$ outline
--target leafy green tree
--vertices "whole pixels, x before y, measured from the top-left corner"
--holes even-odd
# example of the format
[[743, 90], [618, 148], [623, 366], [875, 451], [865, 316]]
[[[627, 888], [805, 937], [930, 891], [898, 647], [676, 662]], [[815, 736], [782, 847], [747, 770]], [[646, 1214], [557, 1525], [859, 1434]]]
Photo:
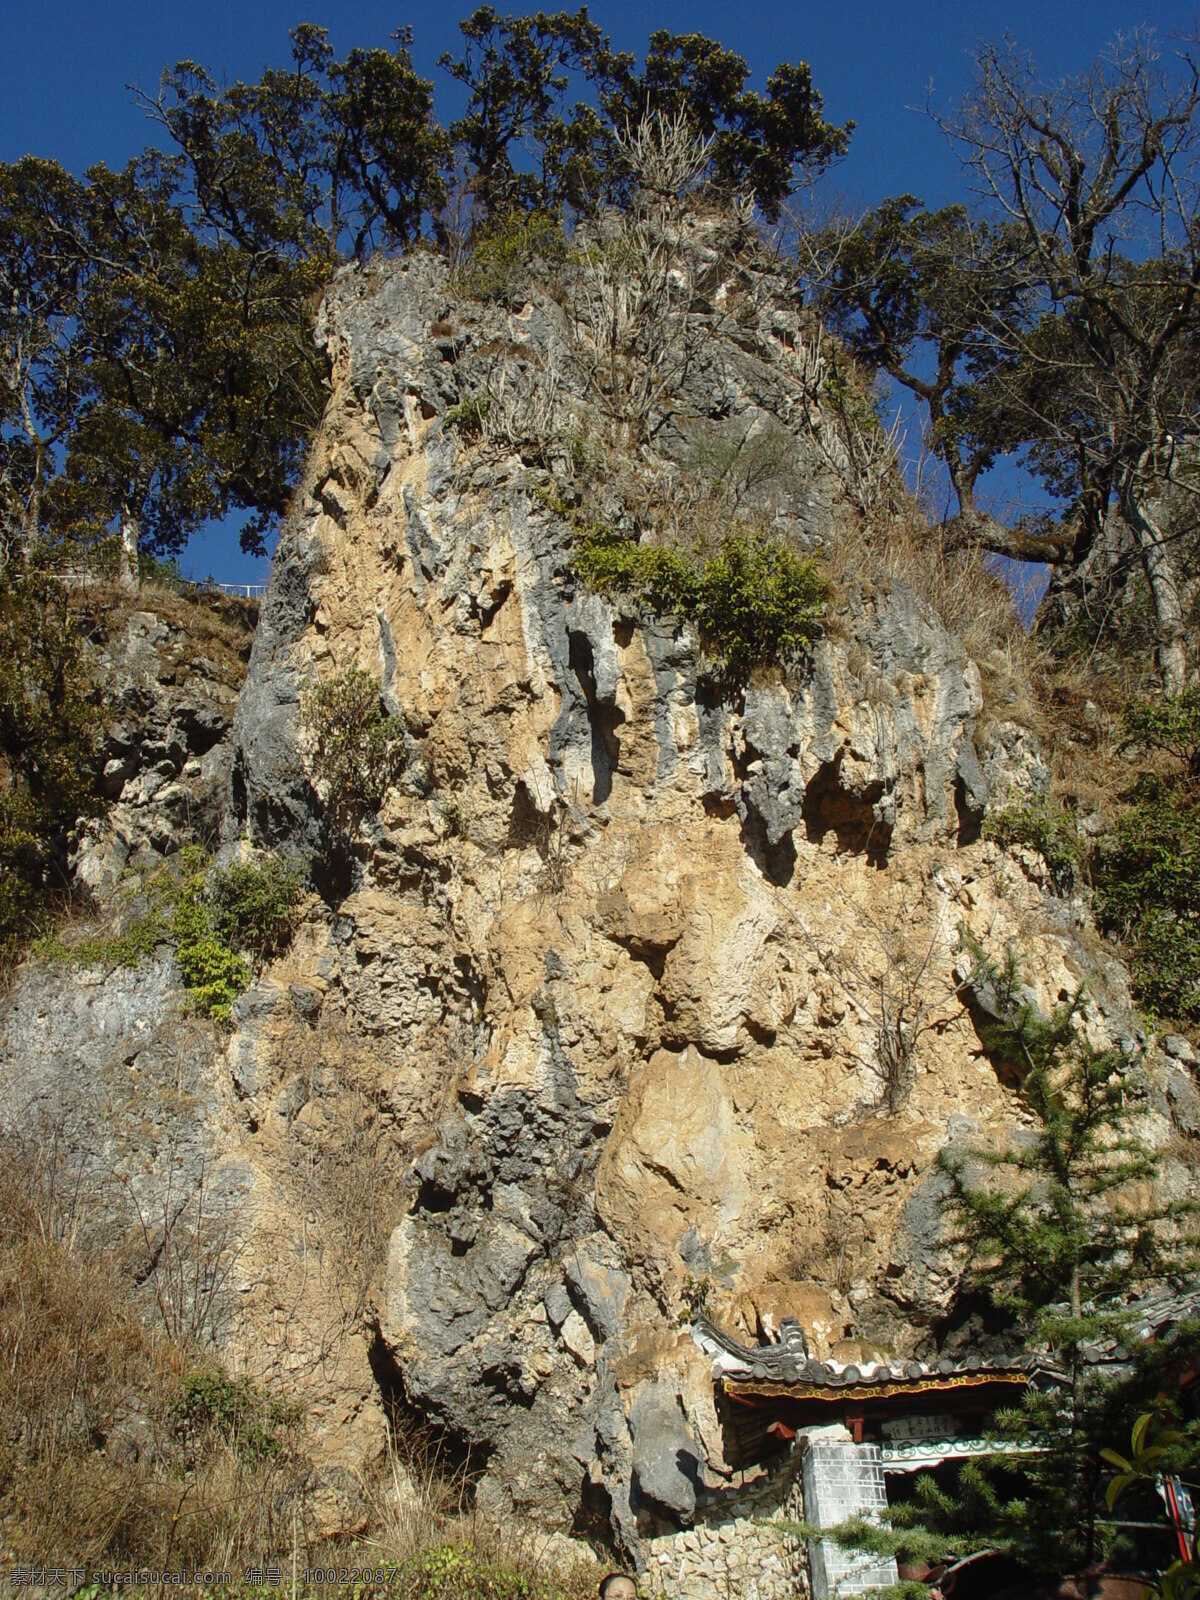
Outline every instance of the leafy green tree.
[[440, 63], [469, 93], [467, 109], [450, 127], [451, 138], [462, 149], [475, 202], [485, 216], [499, 216], [514, 208], [555, 212], [565, 205], [584, 214], [626, 197], [630, 175], [617, 136], [653, 113], [685, 118], [699, 136], [712, 140], [708, 177], [726, 190], [752, 188], [765, 215], [772, 220], [795, 183], [798, 166], [817, 171], [847, 148], [852, 123], [841, 129], [822, 119], [823, 102], [806, 64], [780, 64], [768, 79], [766, 96], [745, 89], [749, 69], [743, 58], [700, 34], [653, 33], [640, 71], [631, 53], [615, 52], [584, 6], [575, 12], [537, 13], [531, 17], [504, 16], [485, 4], [459, 25], [465, 42], [458, 57], [445, 53]]
[[977, 953], [970, 990], [982, 1042], [994, 1064], [1016, 1076], [1034, 1127], [1002, 1147], [976, 1148], [944, 1156], [941, 1164], [951, 1186], [945, 1210], [951, 1239], [968, 1265], [964, 1287], [987, 1298], [1053, 1379], [1031, 1385], [1021, 1405], [998, 1417], [998, 1433], [1010, 1448], [1032, 1443], [1032, 1451], [968, 1464], [950, 1489], [929, 1483], [900, 1518], [926, 1534], [969, 1535], [978, 1547], [1004, 1551], [1036, 1574], [1063, 1575], [1119, 1553], [1120, 1532], [1105, 1515], [1103, 1449], [1124, 1435], [1146, 1398], [1160, 1393], [1172, 1356], [1170, 1346], [1131, 1351], [1123, 1369], [1114, 1374], [1088, 1357], [1099, 1347], [1120, 1345], [1132, 1322], [1129, 1299], [1187, 1278], [1197, 1263], [1190, 1208], [1153, 1197], [1160, 1160], [1137, 1131], [1136, 1065], [1116, 1049], [1097, 1049], [1084, 1036], [1081, 993], [1046, 1017], [1028, 995], [1011, 951], [1000, 966]]
[[229, 241], [205, 240], [190, 226], [180, 199], [181, 164], [150, 153], [117, 174], [96, 166], [81, 183], [52, 163], [26, 160], [0, 170], [0, 286], [6, 303], [0, 315], [0, 512], [9, 541], [27, 550], [43, 539], [56, 546], [109, 539], [120, 523], [158, 552], [176, 551], [206, 518], [240, 508], [252, 512], [250, 542], [260, 548], [266, 525], [283, 514], [305, 443], [323, 407], [325, 368], [310, 336], [316, 295], [331, 267], [331, 260], [252, 253]]
[[847, 234], [832, 230], [817, 243], [817, 256], [828, 264], [818, 295], [823, 309], [855, 357], [885, 372], [924, 404], [928, 420], [926, 444], [940, 458], [957, 501], [957, 513], [938, 530], [946, 549], [962, 548], [981, 541], [993, 550], [1019, 559], [1041, 560], [1068, 553], [1071, 544], [1042, 529], [1008, 528], [977, 506], [977, 483], [999, 457], [1019, 446], [1008, 411], [997, 402], [996, 381], [1006, 329], [1025, 321], [1031, 297], [1020, 254], [1020, 240], [1011, 227], [989, 227], [958, 204], [930, 213], [916, 197], [906, 195], [884, 202]]
[[781, 206], [795, 185], [798, 169], [817, 173], [848, 148], [853, 121], [839, 128], [823, 120], [823, 99], [813, 86], [808, 65], [780, 63], [768, 77], [766, 96], [744, 88], [748, 70], [744, 59], [701, 34], [674, 35], [662, 30], [652, 33], [643, 71], [619, 82], [619, 98], [607, 101], [609, 114], [618, 125], [657, 112], [672, 118], [682, 115], [702, 137], [712, 139], [711, 178], [726, 191], [751, 190], [768, 221], [777, 221]]
[[134, 520], [148, 547], [163, 554], [176, 551], [206, 518], [240, 508], [253, 514], [244, 543], [261, 551], [265, 529], [284, 514], [304, 448], [325, 404], [325, 364], [311, 337], [316, 297], [332, 266], [331, 257], [250, 250], [227, 239], [204, 238], [189, 224], [180, 192], [181, 163], [149, 155], [117, 175], [98, 167], [89, 172], [89, 254], [92, 266], [80, 307], [79, 330], [87, 345], [86, 395], [65, 453], [65, 472], [112, 516]]
[[67, 596], [45, 552], [34, 551], [27, 560], [12, 559], [0, 569], [0, 958], [9, 959], [42, 925], [55, 896], [68, 893], [67, 836], [77, 818], [94, 804], [95, 739], [99, 718], [84, 665], [82, 641], [71, 617]]
[[[461, 150], [474, 205], [484, 217], [495, 218], [513, 210], [557, 211], [564, 203], [585, 211], [594, 207], [618, 155], [612, 129], [594, 105], [580, 99], [568, 107], [566, 100], [572, 84], [610, 89], [620, 75], [631, 72], [634, 58], [613, 52], [609, 41], [582, 6], [578, 12], [538, 13], [531, 17], [501, 16], [492, 6], [479, 6], [459, 26], [464, 41], [460, 56], [444, 53], [438, 64], [469, 92], [466, 110], [448, 129], [452, 142]], [[533, 171], [522, 171], [517, 164], [533, 152]]]
[[60, 519], [55, 483], [63, 447], [76, 423], [83, 392], [85, 351], [77, 331], [80, 297], [88, 265], [83, 246], [85, 188], [55, 163], [27, 156], [15, 164], [0, 166], [0, 527], [7, 549], [33, 550]]
[[432, 85], [412, 67], [409, 29], [393, 33], [394, 49], [352, 50], [343, 62], [336, 61], [324, 29], [308, 23], [291, 31], [293, 68], [266, 70], [257, 84], [236, 83], [220, 89], [202, 67], [185, 60], [164, 74], [156, 99], [142, 98], [184, 158], [188, 215], [198, 232], [255, 253], [334, 260], [340, 252], [361, 258], [381, 243], [405, 249], [419, 237], [423, 218], [440, 207], [444, 193], [441, 169], [450, 154], [447, 138], [433, 120]]

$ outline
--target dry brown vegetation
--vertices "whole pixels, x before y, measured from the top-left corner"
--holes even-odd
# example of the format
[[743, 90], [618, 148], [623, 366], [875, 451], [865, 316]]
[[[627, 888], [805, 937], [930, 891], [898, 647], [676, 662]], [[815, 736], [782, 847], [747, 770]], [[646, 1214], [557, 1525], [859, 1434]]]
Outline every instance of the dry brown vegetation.
[[322, 1563], [385, 1568], [387, 1594], [405, 1599], [578, 1600], [594, 1591], [595, 1571], [587, 1562], [559, 1574], [547, 1559], [546, 1540], [493, 1527], [475, 1508], [469, 1469], [451, 1461], [437, 1441], [398, 1415], [361, 1487], [367, 1518], [354, 1543], [321, 1541], [312, 1500], [317, 1484], [306, 1449], [303, 1420], [288, 1396], [228, 1376], [210, 1346], [152, 1323], [155, 1301], [137, 1292], [136, 1248], [105, 1247], [89, 1236], [91, 1198], [65, 1165], [52, 1131], [37, 1139], [0, 1138], [0, 1522], [3, 1557], [19, 1564], [228, 1571], [239, 1587], [245, 1568], [276, 1564], [288, 1589], [293, 1558], [300, 1570]]
[[280, 1422], [269, 1448], [249, 1448], [227, 1417], [195, 1415], [187, 1426], [189, 1384], [223, 1381], [211, 1354], [151, 1327], [139, 1315], [140, 1297], [126, 1261], [87, 1238], [88, 1197], [58, 1158], [53, 1138], [29, 1142], [8, 1137], [0, 1145], [0, 1449], [0, 1513], [11, 1554], [18, 1560], [60, 1560], [89, 1565], [231, 1563], [281, 1542], [287, 1512], [301, 1490], [307, 1470], [294, 1429]]
[[99, 644], [118, 636], [134, 611], [151, 611], [174, 629], [181, 630], [188, 657], [206, 656], [223, 669], [230, 681], [238, 685], [244, 677], [258, 616], [258, 601], [213, 591], [147, 580], [132, 595], [108, 580], [98, 579], [70, 589], [69, 596], [79, 630]]

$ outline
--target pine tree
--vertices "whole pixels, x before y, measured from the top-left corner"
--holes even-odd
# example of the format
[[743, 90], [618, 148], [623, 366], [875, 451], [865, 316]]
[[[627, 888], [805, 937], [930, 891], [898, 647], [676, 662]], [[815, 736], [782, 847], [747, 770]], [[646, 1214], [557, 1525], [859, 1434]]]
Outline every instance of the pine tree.
[[[966, 1264], [962, 1290], [984, 1295], [1031, 1362], [1035, 1374], [1021, 1404], [996, 1416], [996, 1455], [964, 1462], [950, 1486], [922, 1476], [911, 1502], [893, 1507], [886, 1528], [848, 1526], [836, 1535], [842, 1543], [932, 1565], [986, 1550], [1008, 1556], [1033, 1576], [1055, 1577], [1122, 1560], [1129, 1542], [1104, 1500], [1113, 1471], [1103, 1451], [1128, 1438], [1138, 1412], [1171, 1415], [1172, 1370], [1180, 1348], [1200, 1335], [1200, 1324], [1179, 1324], [1167, 1343], [1123, 1346], [1135, 1320], [1128, 1303], [1149, 1292], [1186, 1281], [1197, 1260], [1189, 1209], [1154, 1197], [1160, 1161], [1138, 1132], [1140, 1065], [1117, 1048], [1096, 1048], [1084, 1034], [1085, 990], [1045, 1016], [1024, 984], [1013, 952], [997, 965], [976, 946], [968, 993], [985, 1050], [998, 1070], [1014, 1076], [1035, 1126], [1004, 1145], [946, 1152], [939, 1163], [950, 1184], [944, 1212], [948, 1242]], [[1172, 1447], [1171, 1469], [1191, 1473], [1200, 1463], [1200, 1435], [1185, 1429]], [[925, 1585], [903, 1583], [894, 1595], [926, 1595]], [[1096, 1355], [1117, 1351], [1122, 1359], [1099, 1362]]]
[[1134, 1321], [1128, 1302], [1153, 1290], [1184, 1281], [1195, 1265], [1195, 1238], [1186, 1209], [1154, 1197], [1160, 1160], [1139, 1133], [1138, 1063], [1116, 1048], [1095, 1048], [1084, 1032], [1085, 990], [1046, 1016], [1023, 984], [1012, 949], [999, 966], [977, 949], [971, 984], [982, 1042], [994, 1064], [1015, 1074], [1035, 1125], [1031, 1133], [997, 1148], [976, 1148], [941, 1158], [951, 1186], [946, 1209], [952, 1242], [969, 1264], [964, 1287], [985, 1293], [1049, 1375], [1031, 1385], [1022, 1404], [996, 1419], [1004, 1444], [1037, 1446], [1028, 1453], [964, 1466], [954, 1493], [927, 1485], [915, 1513], [925, 1524], [970, 1533], [980, 1544], [1006, 1551], [1035, 1573], [1063, 1574], [1119, 1555], [1119, 1532], [1105, 1515], [1104, 1493], [1109, 1474], [1100, 1452], [1127, 1435], [1133, 1418], [1158, 1391], [1169, 1351], [1131, 1349], [1117, 1371], [1095, 1360], [1096, 1352], [1120, 1346]]

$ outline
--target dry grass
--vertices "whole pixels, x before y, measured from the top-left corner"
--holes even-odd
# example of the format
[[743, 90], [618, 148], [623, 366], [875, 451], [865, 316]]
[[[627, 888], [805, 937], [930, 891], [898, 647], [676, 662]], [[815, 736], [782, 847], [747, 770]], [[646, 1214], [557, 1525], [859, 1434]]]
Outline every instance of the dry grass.
[[601, 1568], [594, 1558], [564, 1559], [549, 1536], [524, 1523], [508, 1521], [502, 1526], [484, 1516], [475, 1503], [468, 1465], [453, 1466], [437, 1443], [417, 1430], [403, 1448], [391, 1447], [364, 1488], [373, 1523], [362, 1544], [372, 1563], [398, 1564], [399, 1593], [406, 1600], [475, 1600], [506, 1600], [509, 1595], [527, 1600], [587, 1600], [595, 1594]]
[[[855, 516], [845, 515], [837, 532], [822, 552], [822, 566], [839, 590], [882, 588], [897, 582], [908, 585], [931, 604], [949, 631], [961, 639], [968, 655], [978, 664], [983, 681], [986, 718], [1028, 720], [1038, 714], [1032, 687], [1044, 652], [1023, 628], [1010, 590], [999, 576], [988, 569], [981, 551], [947, 555], [914, 504], [868, 523]], [[830, 621], [837, 628], [836, 606]]]
[[[581, 1600], [595, 1590], [595, 1562], [576, 1562], [563, 1571], [545, 1535], [490, 1522], [475, 1505], [471, 1466], [451, 1456], [420, 1423], [396, 1414], [391, 1444], [380, 1438], [380, 1459], [359, 1485], [367, 1518], [356, 1539], [323, 1542], [317, 1534], [316, 1479], [296, 1410], [251, 1385], [231, 1383], [210, 1352], [148, 1326], [138, 1316], [139, 1297], [120, 1256], [87, 1236], [92, 1201], [62, 1162], [55, 1140], [23, 1141], [0, 1138], [0, 1518], [4, 1557], [16, 1563], [108, 1568], [209, 1569], [240, 1574], [249, 1566], [277, 1565], [288, 1590], [292, 1559], [302, 1571], [316, 1564], [384, 1567], [388, 1596], [413, 1600]], [[249, 1421], [230, 1404], [249, 1395]], [[300, 1580], [296, 1593], [314, 1592]]]
[[0, 1517], [14, 1559], [100, 1565], [136, 1563], [226, 1565], [249, 1559], [282, 1540], [287, 1510], [298, 1496], [308, 1468], [293, 1438], [280, 1436], [278, 1449], [251, 1453], [216, 1420], [183, 1436], [180, 1424], [189, 1382], [198, 1375], [222, 1381], [210, 1355], [148, 1328], [138, 1317], [136, 1290], [117, 1257], [86, 1237], [89, 1200], [59, 1161], [52, 1143], [23, 1143], [7, 1137], [0, 1145]]
[[100, 644], [119, 636], [132, 613], [139, 611], [153, 612], [173, 628], [183, 631], [187, 656], [206, 656], [228, 672], [232, 681], [239, 683], [245, 674], [259, 610], [258, 601], [214, 592], [182, 589], [147, 581], [134, 596], [122, 591], [114, 584], [99, 580], [69, 591], [72, 609], [83, 632]]

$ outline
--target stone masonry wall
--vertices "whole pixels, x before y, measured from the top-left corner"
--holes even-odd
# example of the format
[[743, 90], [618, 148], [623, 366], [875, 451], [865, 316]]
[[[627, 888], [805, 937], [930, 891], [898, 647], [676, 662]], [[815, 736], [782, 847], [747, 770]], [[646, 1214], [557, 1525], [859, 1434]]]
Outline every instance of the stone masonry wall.
[[806, 1555], [802, 1543], [787, 1531], [786, 1524], [803, 1521], [804, 1507], [798, 1455], [767, 1482], [755, 1485], [698, 1513], [693, 1528], [648, 1540], [648, 1585], [651, 1593], [675, 1600], [806, 1600], [810, 1593]]

